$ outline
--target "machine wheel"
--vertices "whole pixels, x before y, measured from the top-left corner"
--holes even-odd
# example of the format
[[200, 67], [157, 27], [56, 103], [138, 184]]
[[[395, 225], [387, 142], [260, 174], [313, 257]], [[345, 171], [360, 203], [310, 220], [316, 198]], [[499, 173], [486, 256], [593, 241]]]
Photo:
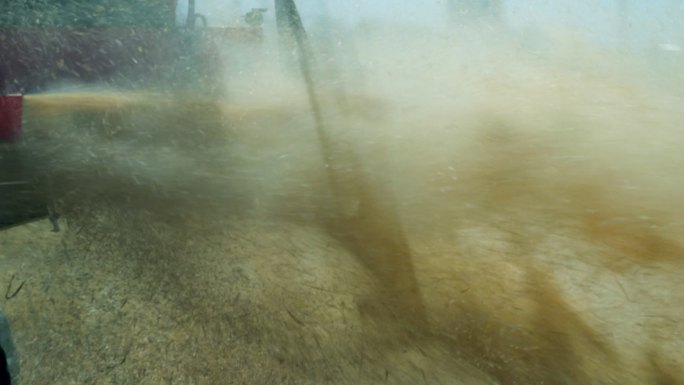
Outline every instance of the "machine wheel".
[[16, 385], [18, 378], [18, 362], [14, 345], [12, 340], [8, 321], [0, 309], [0, 385]]

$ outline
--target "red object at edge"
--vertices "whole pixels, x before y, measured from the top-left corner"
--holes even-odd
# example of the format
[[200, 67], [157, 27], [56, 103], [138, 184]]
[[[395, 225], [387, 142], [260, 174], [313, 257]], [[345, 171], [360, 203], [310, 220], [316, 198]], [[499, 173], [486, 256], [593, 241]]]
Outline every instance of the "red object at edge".
[[22, 127], [22, 117], [23, 95], [19, 94], [15, 94], [13, 95], [0, 95], [0, 141], [12, 141], [20, 135]]

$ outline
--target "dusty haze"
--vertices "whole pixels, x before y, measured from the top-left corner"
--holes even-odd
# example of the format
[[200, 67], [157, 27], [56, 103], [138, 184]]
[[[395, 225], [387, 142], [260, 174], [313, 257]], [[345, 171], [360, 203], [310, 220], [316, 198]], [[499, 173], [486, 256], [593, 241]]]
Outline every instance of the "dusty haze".
[[29, 278], [25, 295], [6, 305], [22, 356], [23, 382], [242, 384], [683, 384], [684, 316], [682, 179], [683, 151], [681, 76], [666, 59], [601, 49], [565, 31], [540, 44], [498, 29], [462, 29], [439, 35], [393, 26], [371, 26], [319, 41], [314, 37], [316, 96], [321, 104], [327, 147], [322, 147], [298, 69], [274, 47], [226, 53], [225, 97], [209, 98], [204, 93], [71, 88], [26, 97], [25, 150], [39, 180], [61, 211], [66, 230], [53, 235], [38, 224], [1, 233], [5, 268]]

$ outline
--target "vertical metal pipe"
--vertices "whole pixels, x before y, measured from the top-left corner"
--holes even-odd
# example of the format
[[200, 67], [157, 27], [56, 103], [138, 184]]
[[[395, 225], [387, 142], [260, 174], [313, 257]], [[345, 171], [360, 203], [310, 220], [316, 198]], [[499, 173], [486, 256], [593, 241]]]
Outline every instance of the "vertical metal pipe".
[[[388, 306], [392, 318], [398, 315], [401, 321], [413, 327], [412, 331], [422, 333], [428, 329], [422, 297], [417, 281], [409, 246], [401, 225], [399, 216], [390, 194], [385, 187], [373, 182], [363, 170], [359, 159], [349, 148], [341, 150], [330, 134], [330, 128], [325, 125], [313, 73], [311, 49], [300, 17], [293, 0], [275, 0], [276, 15], [279, 34], [296, 54], [307, 92], [328, 175], [330, 186], [338, 205], [342, 206], [341, 202], [349, 198], [357, 200], [360, 206], [354, 218], [347, 218], [337, 206], [336, 218], [329, 225], [333, 232], [370, 272], [379, 284], [379, 290], [370, 307], [374, 310], [382, 306]], [[339, 163], [342, 157], [347, 165], [353, 169], [344, 171]], [[342, 191], [351, 191], [351, 197], [345, 197]], [[354, 188], [348, 188], [347, 184], [354, 184]]]
[[196, 17], [196, 10], [195, 12], [196, 1], [194, 0], [188, 0], [188, 11], [186, 23], [186, 27], [189, 29], [194, 30]]

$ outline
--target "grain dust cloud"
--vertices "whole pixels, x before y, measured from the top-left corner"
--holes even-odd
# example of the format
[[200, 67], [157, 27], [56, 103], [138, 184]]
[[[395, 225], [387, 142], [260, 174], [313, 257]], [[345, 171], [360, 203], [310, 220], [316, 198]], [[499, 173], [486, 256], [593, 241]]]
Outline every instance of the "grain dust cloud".
[[[455, 7], [437, 27], [371, 19], [358, 24], [310, 23], [305, 19], [309, 80], [303, 78], [296, 45], [272, 31], [261, 45], [228, 46], [219, 52], [221, 73], [193, 88], [171, 83], [155, 88], [121, 83], [60, 83], [24, 97], [24, 137], [19, 146], [33, 180], [60, 216], [61, 232], [52, 232], [48, 221], [37, 221], [0, 232], [0, 285], [25, 283], [18, 296], [0, 303], [11, 323], [21, 367], [20, 384], [65, 383], [102, 384], [654, 384], [684, 384], [684, 239], [684, 151], [681, 56], [676, 49], [605, 44], [571, 28], [517, 29], [497, 14], [462, 14]], [[275, 20], [275, 9], [267, 10], [265, 22]]]

